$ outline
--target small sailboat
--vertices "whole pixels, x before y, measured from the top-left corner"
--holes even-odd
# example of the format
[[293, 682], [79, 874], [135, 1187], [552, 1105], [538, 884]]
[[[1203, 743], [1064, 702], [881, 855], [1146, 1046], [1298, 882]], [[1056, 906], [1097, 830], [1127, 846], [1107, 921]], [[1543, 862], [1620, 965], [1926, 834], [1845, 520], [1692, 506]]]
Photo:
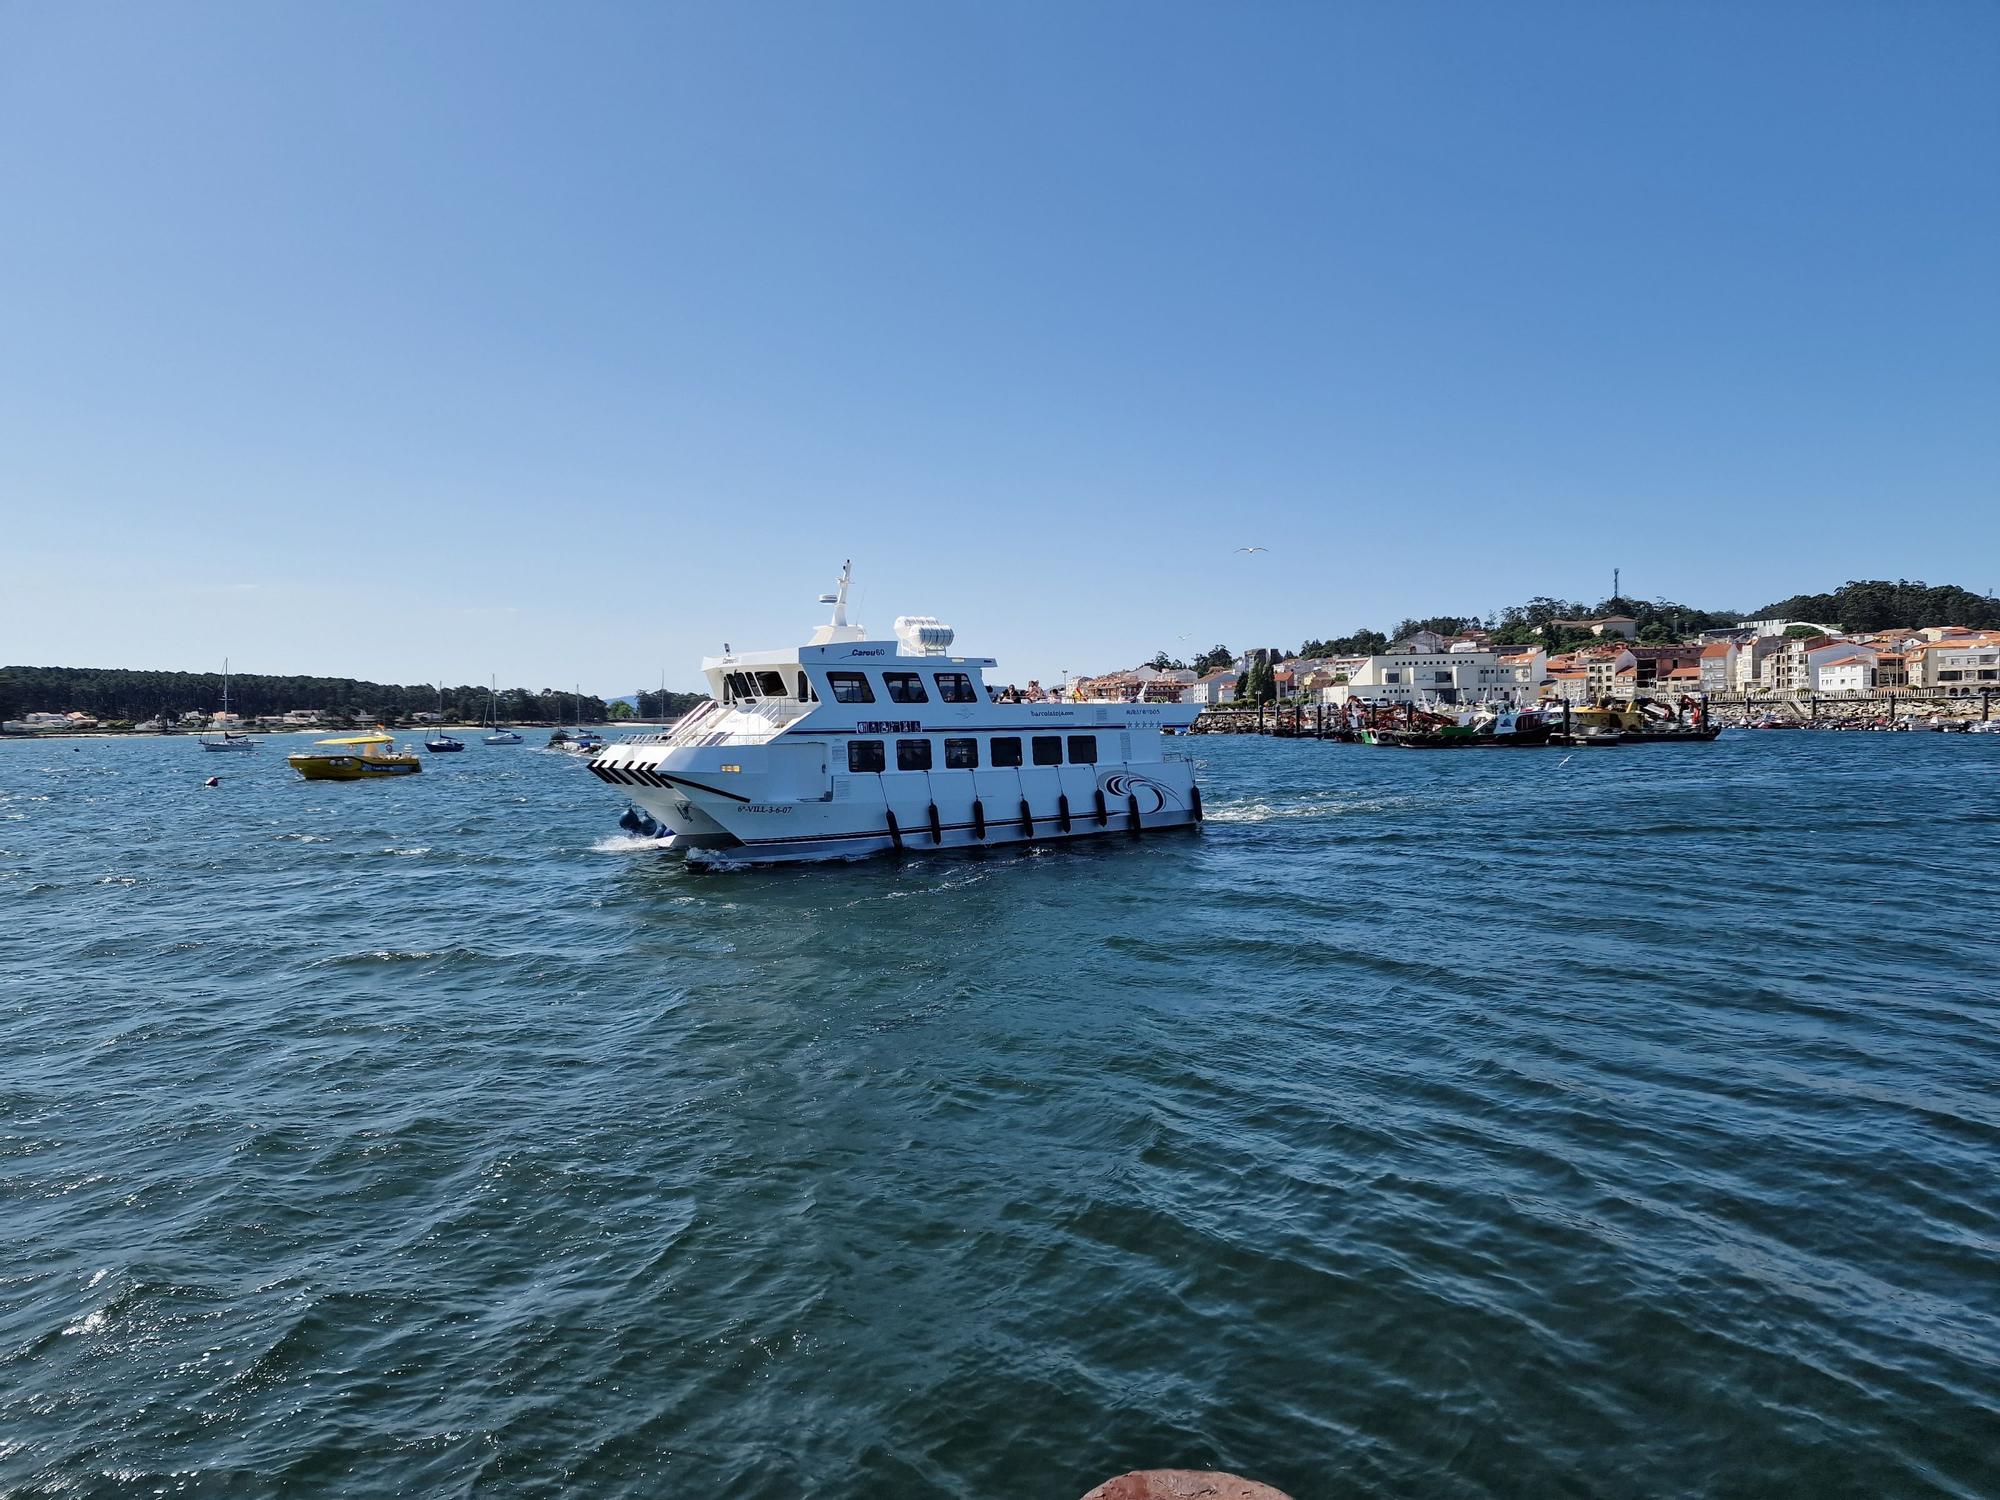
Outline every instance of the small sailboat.
[[559, 727], [553, 734], [549, 742], [550, 747], [577, 754], [591, 755], [604, 746], [605, 740], [593, 731], [584, 729], [582, 725], [582, 702], [579, 687], [573, 687], [573, 698], [575, 702], [577, 721], [574, 735]]
[[[441, 728], [424, 742], [426, 750], [431, 753], [446, 753], [463, 751], [466, 743]], [[438, 689], [438, 710], [441, 721], [444, 709], [444, 696], [441, 682]]]
[[229, 711], [229, 686], [230, 678], [229, 659], [225, 658], [223, 677], [223, 690], [222, 709], [211, 721], [222, 730], [219, 737], [203, 736], [198, 740], [205, 752], [251, 751], [257, 748], [255, 740], [246, 733], [230, 730], [226, 726], [233, 721]]
[[483, 743], [490, 746], [518, 745], [523, 743], [523, 737], [514, 730], [502, 728], [498, 723], [497, 712], [497, 677], [491, 681], [488, 714], [482, 725], [490, 726], [490, 732], [483, 736]]

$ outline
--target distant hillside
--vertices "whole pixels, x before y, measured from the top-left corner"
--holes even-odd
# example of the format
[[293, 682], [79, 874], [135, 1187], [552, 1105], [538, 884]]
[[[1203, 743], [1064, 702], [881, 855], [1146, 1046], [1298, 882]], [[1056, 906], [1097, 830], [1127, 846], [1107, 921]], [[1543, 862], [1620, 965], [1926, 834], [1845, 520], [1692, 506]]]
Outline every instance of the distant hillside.
[[[29, 713], [80, 710], [105, 721], [135, 721], [190, 712], [213, 713], [222, 708], [222, 674], [55, 667], [0, 666], [0, 717], [19, 718]], [[278, 715], [296, 709], [311, 709], [385, 719], [440, 709], [440, 695], [434, 684], [396, 685], [333, 677], [232, 674], [229, 685], [231, 711], [247, 717]], [[549, 689], [534, 691], [513, 687], [498, 694], [498, 718], [511, 721], [575, 722], [580, 705], [585, 721], [601, 721], [607, 716], [604, 699]], [[451, 719], [474, 722], [488, 711], [489, 689], [468, 684], [443, 689], [442, 710]], [[678, 714], [702, 700], [699, 694], [639, 694], [641, 718]]]
[[1864, 632], [1896, 628], [1919, 629], [1934, 626], [1959, 626], [1977, 629], [2000, 629], [2000, 600], [1956, 586], [1930, 586], [1918, 581], [1850, 581], [1832, 593], [1794, 596], [1765, 606], [1756, 618], [1782, 618], [1837, 624], [1849, 632]]

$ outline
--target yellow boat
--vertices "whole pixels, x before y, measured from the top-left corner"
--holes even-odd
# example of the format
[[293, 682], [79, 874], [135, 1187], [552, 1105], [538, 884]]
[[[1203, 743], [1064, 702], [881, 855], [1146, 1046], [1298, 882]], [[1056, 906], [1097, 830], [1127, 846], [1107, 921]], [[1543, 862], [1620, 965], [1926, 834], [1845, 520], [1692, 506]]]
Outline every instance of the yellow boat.
[[421, 771], [421, 761], [412, 748], [395, 746], [393, 736], [379, 733], [326, 739], [315, 742], [315, 750], [290, 755], [287, 763], [305, 779], [344, 781], [413, 774]]

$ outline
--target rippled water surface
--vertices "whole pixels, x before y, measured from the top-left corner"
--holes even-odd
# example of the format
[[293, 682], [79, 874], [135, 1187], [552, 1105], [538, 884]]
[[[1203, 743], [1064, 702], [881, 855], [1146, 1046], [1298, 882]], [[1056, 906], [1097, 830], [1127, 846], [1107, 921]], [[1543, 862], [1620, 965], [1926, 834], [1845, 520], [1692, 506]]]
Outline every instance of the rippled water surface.
[[966, 1496], [1062, 1500], [1137, 1464], [1227, 1466], [1310, 1496], [1990, 1496], [2000, 1491], [2000, 737], [1733, 734], [1712, 747], [1441, 755], [1256, 740], [1197, 740], [1211, 820], [1201, 832], [1040, 853], [726, 873], [692, 869], [615, 832], [620, 804], [575, 761], [543, 750], [471, 748], [399, 783], [308, 786], [283, 768], [284, 741], [226, 758], [179, 740], [0, 743], [0, 1493], [261, 1495]]

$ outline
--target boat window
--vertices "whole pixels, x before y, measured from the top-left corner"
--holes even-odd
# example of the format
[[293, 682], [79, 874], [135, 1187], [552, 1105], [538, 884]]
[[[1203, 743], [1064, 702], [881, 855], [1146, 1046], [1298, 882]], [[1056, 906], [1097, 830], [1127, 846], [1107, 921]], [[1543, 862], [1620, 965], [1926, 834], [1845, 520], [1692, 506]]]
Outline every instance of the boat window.
[[1097, 759], [1097, 743], [1095, 735], [1069, 735], [1067, 745], [1068, 759], [1071, 764], [1095, 764]]
[[919, 675], [914, 672], [884, 672], [883, 677], [890, 701], [901, 703], [921, 703], [929, 701]]
[[1022, 763], [1022, 745], [1020, 737], [995, 737], [990, 741], [989, 754], [989, 764], [996, 768], [1019, 767]]
[[776, 671], [760, 671], [755, 675], [761, 697], [776, 699], [786, 697], [786, 691], [782, 674]]
[[885, 752], [883, 740], [851, 740], [848, 745], [848, 770], [855, 773], [879, 773], [885, 770]]
[[929, 771], [932, 766], [932, 745], [928, 739], [907, 740], [897, 740], [897, 764], [900, 771]]
[[839, 703], [871, 703], [875, 701], [871, 686], [865, 674], [854, 672], [828, 672], [827, 679], [835, 701]]
[[977, 740], [972, 738], [945, 738], [944, 743], [946, 769], [968, 770], [978, 768]]
[[978, 701], [978, 697], [968, 674], [960, 672], [940, 672], [933, 674], [939, 692], [940, 700], [947, 703], [974, 703]]
[[797, 692], [797, 702], [808, 702], [815, 701], [813, 692], [808, 678], [804, 671], [799, 671], [796, 676]]
[[1032, 763], [1037, 766], [1053, 766], [1062, 764], [1062, 742], [1060, 736], [1034, 736], [1032, 740]]

